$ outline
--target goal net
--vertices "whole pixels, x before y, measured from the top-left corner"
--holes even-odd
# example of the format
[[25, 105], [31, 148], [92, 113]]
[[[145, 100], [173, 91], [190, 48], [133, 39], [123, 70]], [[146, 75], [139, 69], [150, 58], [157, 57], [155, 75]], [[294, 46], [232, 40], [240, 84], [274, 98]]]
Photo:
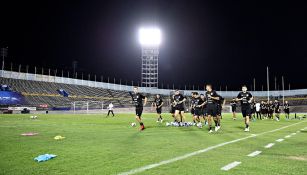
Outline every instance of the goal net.
[[75, 101], [71, 103], [72, 107], [71, 109], [72, 109], [74, 113], [99, 113], [103, 111], [104, 104], [103, 101]]

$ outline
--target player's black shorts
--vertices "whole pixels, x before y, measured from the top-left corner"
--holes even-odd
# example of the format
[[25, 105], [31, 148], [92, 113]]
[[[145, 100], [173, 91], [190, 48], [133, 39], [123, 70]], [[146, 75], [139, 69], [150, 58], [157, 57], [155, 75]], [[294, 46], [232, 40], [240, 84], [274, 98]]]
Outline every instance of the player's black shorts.
[[136, 116], [141, 117], [143, 111], [143, 107], [136, 107]]
[[249, 106], [241, 106], [242, 113], [243, 117], [250, 116], [251, 116], [251, 107]]
[[191, 114], [194, 115], [194, 113], [195, 109], [193, 108], [191, 108]]
[[201, 110], [202, 109], [196, 108], [195, 107], [193, 115], [195, 116], [199, 116], [202, 115]]
[[266, 114], [266, 113], [265, 109], [261, 109], [261, 114]]
[[284, 111], [287, 115], [288, 114], [290, 113], [289, 109], [284, 109]]
[[217, 105], [215, 104], [207, 104], [207, 115], [214, 116], [218, 115], [217, 114]]
[[280, 113], [280, 111], [279, 110], [275, 110], [275, 113]]
[[175, 110], [184, 111], [184, 106], [182, 105], [176, 105], [175, 108]]
[[161, 114], [162, 112], [162, 107], [158, 108], [156, 108], [156, 110], [157, 114]]
[[171, 106], [170, 113], [173, 114], [175, 113], [175, 107]]
[[236, 112], [236, 107], [232, 107], [232, 112]]
[[218, 105], [217, 110], [217, 115], [221, 116], [222, 111], [222, 107], [219, 107]]
[[203, 108], [202, 112], [203, 110], [203, 115], [206, 116], [207, 116], [208, 112], [207, 111], [207, 107]]

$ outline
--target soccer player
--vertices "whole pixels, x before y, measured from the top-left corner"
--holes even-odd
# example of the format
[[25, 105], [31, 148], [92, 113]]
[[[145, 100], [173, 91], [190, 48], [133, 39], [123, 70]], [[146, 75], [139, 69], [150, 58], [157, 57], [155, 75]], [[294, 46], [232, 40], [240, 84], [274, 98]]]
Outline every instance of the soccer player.
[[192, 92], [191, 94], [190, 107], [190, 111], [193, 119], [193, 123], [197, 123], [196, 122], [194, 118], [194, 108], [195, 98], [195, 94], [194, 93], [196, 92]]
[[[130, 96], [132, 97], [132, 101], [134, 102], [136, 112], [136, 116], [135, 117], [138, 122], [139, 122], [140, 126], [140, 131], [144, 130], [145, 128], [145, 127], [142, 121], [141, 117], [143, 110], [143, 106], [145, 106], [147, 102], [147, 97], [146, 97], [140, 93], [138, 92], [138, 88], [136, 85], [133, 89], [133, 93], [131, 92], [129, 92]], [[144, 100], [144, 105], [143, 103]]]
[[114, 118], [113, 108], [114, 106], [112, 103], [112, 101], [108, 106], [108, 112], [106, 117], [108, 117], [111, 112]]
[[257, 118], [258, 119], [262, 120], [261, 113], [261, 104], [258, 102], [256, 102], [255, 106], [256, 110], [256, 114]]
[[205, 101], [203, 101], [197, 92], [194, 92], [193, 94], [193, 98], [194, 98], [192, 106], [194, 110], [193, 110], [194, 112], [193, 117], [193, 121], [196, 122], [197, 120], [198, 124], [200, 122], [201, 110], [205, 103]]
[[284, 106], [284, 110], [286, 118], [287, 119], [289, 120], [290, 118], [289, 119], [290, 110], [290, 106], [288, 102], [289, 101], [285, 101]]
[[[207, 108], [208, 120], [209, 129], [209, 133], [212, 133], [212, 118], [213, 118], [216, 124], [215, 127], [218, 127], [217, 122], [217, 102], [219, 99], [219, 97], [217, 93], [212, 89], [212, 85], [211, 84], [207, 84], [209, 85], [206, 85], [206, 91], [205, 95]], [[217, 128], [216, 130], [218, 130]]]
[[[203, 117], [204, 121], [204, 125], [207, 125], [208, 123], [207, 111], [207, 107], [206, 103], [202, 106], [201, 111], [201, 116]], [[204, 94], [200, 94], [200, 98], [203, 99], [201, 100], [205, 102], [206, 100]]]
[[164, 103], [160, 95], [158, 94], [157, 94], [154, 100], [154, 103], [153, 104], [156, 109], [156, 110], [158, 117], [157, 122], [158, 122], [162, 123], [163, 121], [163, 119], [161, 115], [162, 111], [162, 107]]
[[264, 101], [261, 101], [260, 107], [261, 109], [261, 113], [264, 119], [266, 119], [266, 105]]
[[253, 121], [255, 121], [256, 105], [255, 107], [255, 103], [256, 104], [252, 99], [251, 107], [251, 111], [252, 115], [251, 113]]
[[281, 120], [280, 119], [280, 103], [277, 101], [279, 100], [275, 100], [274, 104], [275, 116], [277, 121]]
[[175, 123], [177, 121], [175, 117], [175, 105], [174, 100], [174, 96], [173, 94], [170, 98], [170, 112], [174, 120]]
[[222, 96], [218, 95], [219, 96], [219, 100], [217, 102], [217, 118], [216, 116], [217, 127], [215, 127], [215, 131], [218, 131], [220, 129], [221, 125], [222, 113], [222, 109], [225, 104], [226, 101]]
[[268, 106], [268, 117], [272, 120], [273, 120], [274, 106], [273, 102], [271, 101], [269, 101]]
[[236, 120], [236, 110], [237, 104], [234, 98], [230, 103], [233, 116], [233, 120]]
[[241, 108], [242, 114], [245, 120], [245, 132], [249, 132], [250, 130], [249, 126], [249, 122], [251, 114], [251, 105], [250, 105], [253, 99], [253, 97], [251, 93], [247, 91], [247, 87], [248, 86], [244, 85], [242, 86], [242, 90], [238, 95], [236, 99], [236, 101], [241, 101]]
[[186, 100], [186, 96], [185, 98], [182, 94], [181, 95], [179, 90], [176, 90], [175, 92], [174, 99], [175, 113], [175, 117], [178, 123], [179, 122], [185, 122], [184, 109], [184, 103]]

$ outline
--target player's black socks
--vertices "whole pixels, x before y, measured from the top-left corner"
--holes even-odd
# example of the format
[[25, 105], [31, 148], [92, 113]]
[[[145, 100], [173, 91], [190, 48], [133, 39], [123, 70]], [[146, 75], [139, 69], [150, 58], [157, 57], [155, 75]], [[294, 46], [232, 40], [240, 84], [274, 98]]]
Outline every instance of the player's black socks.
[[249, 128], [249, 124], [246, 124], [246, 128]]
[[209, 131], [213, 129], [212, 128], [210, 125], [209, 130]]
[[144, 125], [143, 122], [140, 122], [140, 126], [143, 126]]

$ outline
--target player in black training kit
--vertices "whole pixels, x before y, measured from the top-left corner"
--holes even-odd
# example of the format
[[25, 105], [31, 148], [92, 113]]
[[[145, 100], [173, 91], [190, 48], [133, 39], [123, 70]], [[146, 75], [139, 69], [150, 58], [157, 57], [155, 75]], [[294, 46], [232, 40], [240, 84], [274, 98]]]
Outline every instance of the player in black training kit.
[[217, 102], [217, 118], [216, 116], [217, 126], [219, 127], [215, 127], [215, 131], [219, 130], [221, 126], [222, 113], [222, 109], [225, 104], [226, 101], [225, 100], [222, 96], [218, 95], [219, 96], [219, 100]]
[[[145, 129], [144, 125], [142, 121], [141, 117], [143, 110], [143, 105], [144, 107], [146, 105], [147, 101], [147, 97], [143, 96], [142, 94], [138, 92], [138, 87], [134, 87], [133, 89], [134, 93], [130, 92], [129, 93], [132, 98], [132, 100], [134, 103], [136, 111], [136, 115], [135, 117], [137, 121], [138, 121], [140, 125], [140, 129], [141, 131]], [[144, 100], [144, 106], [143, 104], [143, 99]]]
[[268, 111], [268, 117], [273, 120], [274, 106], [273, 102], [271, 101], [270, 100], [267, 107]]
[[181, 95], [179, 90], [176, 90], [175, 92], [173, 105], [174, 105], [175, 111], [175, 118], [177, 121], [178, 122], [185, 122], [184, 109], [184, 103], [186, 100], [186, 96], [185, 98], [182, 94]]
[[248, 132], [249, 130], [249, 122], [251, 114], [251, 103], [253, 99], [253, 97], [251, 93], [249, 92], [247, 92], [247, 88], [244, 84], [242, 87], [242, 90], [238, 95], [236, 99], [236, 101], [241, 101], [241, 106], [242, 114], [245, 119], [245, 124], [246, 126], [244, 131]]
[[156, 109], [156, 110], [158, 117], [157, 122], [161, 122], [162, 124], [163, 120], [163, 119], [161, 115], [162, 111], [162, 107], [164, 103], [160, 95], [158, 94], [157, 94], [154, 100], [153, 105]]
[[200, 117], [202, 114], [202, 107], [204, 106], [205, 102], [206, 101], [203, 101], [197, 92], [193, 92], [193, 102], [192, 106], [194, 114], [193, 112], [193, 120], [195, 124], [197, 122], [200, 123]]
[[280, 119], [280, 104], [277, 99], [276, 101], [275, 99], [274, 106], [275, 116], [277, 121], [281, 120]]
[[266, 105], [264, 101], [261, 101], [260, 108], [261, 113], [263, 117], [264, 120], [266, 117]]
[[207, 86], [206, 84], [206, 90], [207, 90], [205, 94], [207, 111], [206, 110], [208, 117], [209, 133], [212, 133], [212, 118], [213, 118], [215, 122], [215, 127], [218, 129], [214, 129], [217, 131], [219, 128], [217, 121], [217, 102], [219, 99], [219, 97], [217, 93], [212, 89], [212, 85], [208, 84]]
[[[193, 118], [194, 114], [194, 107], [193, 106], [195, 97], [194, 99], [194, 92], [191, 92], [191, 96], [190, 105], [190, 111]], [[193, 121], [195, 124], [194, 118]]]
[[286, 119], [290, 119], [289, 116], [290, 112], [289, 108], [290, 108], [288, 101], [285, 101], [284, 106], [284, 110], [286, 118]]
[[233, 116], [233, 120], [236, 120], [236, 110], [237, 104], [235, 99], [233, 99], [230, 103]]
[[[201, 117], [203, 117], [204, 121], [204, 125], [207, 125], [208, 123], [207, 114], [206, 110], [207, 111], [206, 103], [202, 106], [201, 111]], [[204, 94], [200, 94], [200, 98], [203, 99], [201, 100], [205, 102], [206, 100]]]

